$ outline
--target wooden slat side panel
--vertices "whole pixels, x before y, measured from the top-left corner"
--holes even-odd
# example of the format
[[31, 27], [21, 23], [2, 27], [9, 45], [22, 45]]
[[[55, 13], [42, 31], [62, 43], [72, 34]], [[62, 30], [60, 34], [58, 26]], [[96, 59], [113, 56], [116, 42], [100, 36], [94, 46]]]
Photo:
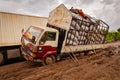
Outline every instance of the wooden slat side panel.
[[62, 51], [60, 52], [64, 53], [68, 53], [72, 51], [73, 52], [81, 51], [90, 50], [103, 48], [107, 47], [103, 44], [96, 44], [94, 45], [85, 45], [71, 46], [66, 46], [62, 47]]

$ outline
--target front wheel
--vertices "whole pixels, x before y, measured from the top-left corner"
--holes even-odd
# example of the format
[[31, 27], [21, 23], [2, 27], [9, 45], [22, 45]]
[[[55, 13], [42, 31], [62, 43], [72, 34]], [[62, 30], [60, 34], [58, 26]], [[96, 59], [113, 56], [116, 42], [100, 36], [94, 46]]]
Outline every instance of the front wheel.
[[55, 63], [55, 56], [53, 55], [49, 55], [51, 56], [47, 56], [44, 61], [46, 65], [49, 65]]
[[84, 51], [84, 56], [87, 56], [89, 53], [89, 51]]

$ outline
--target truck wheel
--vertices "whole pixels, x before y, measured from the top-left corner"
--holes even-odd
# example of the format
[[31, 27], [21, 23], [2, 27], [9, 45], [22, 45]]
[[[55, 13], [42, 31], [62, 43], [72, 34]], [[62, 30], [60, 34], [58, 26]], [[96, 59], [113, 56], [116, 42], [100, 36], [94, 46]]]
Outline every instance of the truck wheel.
[[49, 55], [51, 56], [47, 56], [44, 61], [46, 65], [49, 65], [55, 63], [55, 56], [53, 55]]
[[3, 56], [2, 52], [0, 52], [0, 65], [4, 64], [5, 60], [4, 55]]
[[89, 51], [84, 51], [84, 56], [87, 56], [89, 53]]

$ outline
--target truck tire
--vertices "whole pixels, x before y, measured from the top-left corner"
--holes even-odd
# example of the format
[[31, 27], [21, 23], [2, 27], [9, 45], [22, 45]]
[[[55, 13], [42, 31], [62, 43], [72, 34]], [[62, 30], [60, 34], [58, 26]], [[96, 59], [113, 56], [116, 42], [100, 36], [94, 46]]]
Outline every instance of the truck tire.
[[5, 58], [2, 52], [0, 52], [0, 65], [3, 65], [5, 62]]
[[87, 56], [89, 53], [89, 51], [84, 51], [84, 56]]
[[46, 65], [49, 65], [55, 63], [55, 56], [54, 55], [50, 55], [46, 57], [44, 61]]

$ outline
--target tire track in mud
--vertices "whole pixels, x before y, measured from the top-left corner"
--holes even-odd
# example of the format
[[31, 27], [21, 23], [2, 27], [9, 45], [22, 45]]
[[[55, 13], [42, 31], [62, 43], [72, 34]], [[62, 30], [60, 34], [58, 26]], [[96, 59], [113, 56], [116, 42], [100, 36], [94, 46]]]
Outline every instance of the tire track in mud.
[[78, 64], [75, 63], [70, 59], [63, 60], [54, 64], [50, 65], [42, 66], [39, 65], [41, 64], [28, 64], [28, 62], [22, 62], [8, 65], [2, 66], [0, 68], [0, 80], [69, 80], [67, 79], [74, 80], [97, 80], [95, 79], [104, 80], [109, 80], [120, 79], [120, 67], [119, 69], [120, 63], [120, 47], [116, 46], [118, 47], [110, 47], [104, 50], [102, 50], [98, 53], [93, 55], [92, 54], [87, 56], [78, 57], [79, 61]]
[[[61, 71], [60, 72], [56, 72], [56, 71], [59, 71], [60, 68], [57, 70], [52, 72], [49, 72], [49, 74], [47, 73], [48, 75], [40, 77], [40, 76], [37, 77], [36, 76], [33, 76], [32, 77], [30, 76], [31, 77], [24, 80], [29, 80], [30, 79], [32, 80], [32, 78], [37, 78], [35, 80], [37, 80], [37, 79], [42, 79], [42, 80], [45, 79], [46, 80], [46, 78], [48, 78], [48, 80], [51, 78], [55, 80], [64, 79], [64, 77], [68, 77], [64, 75], [72, 75], [72, 73], [79, 73], [80, 71], [86, 72], [84, 71], [84, 69], [82, 70], [82, 68], [80, 68], [80, 65], [76, 65], [76, 66], [75, 65], [71, 65], [71, 67], [70, 66], [69, 67], [67, 66], [67, 67], [65, 65], [66, 69], [65, 68], [63, 70], [61, 69]], [[98, 53], [97, 56], [94, 55], [94, 56], [92, 56], [92, 60], [93, 58], [100, 57], [102, 56], [102, 54], [99, 54], [99, 56], [98, 56]], [[88, 66], [91, 65], [89, 62], [88, 65], [84, 64], [84, 62], [81, 67], [87, 67]], [[99, 62], [99, 60], [101, 60], [102, 59], [103, 60], [102, 58], [98, 58], [99, 59], [98, 61], [95, 62], [98, 64], [98, 62], [99, 62], [99, 64], [104, 64]], [[107, 58], [108, 57], [108, 60], [107, 61], [109, 61], [109, 58], [110, 56], [106, 56], [105, 58]], [[86, 60], [86, 62], [84, 61], [85, 63], [88, 62], [89, 60]], [[91, 60], [91, 57], [90, 58], [88, 57], [88, 59], [90, 59]], [[106, 53], [105, 51], [103, 54], [105, 55], [104, 53]], [[45, 73], [42, 73], [45, 74]], [[96, 76], [99, 77], [99, 76]], [[94, 60], [96, 60], [94, 59]], [[95, 67], [93, 66], [93, 67]], [[88, 69], [89, 70], [89, 68]], [[48, 71], [50, 71], [48, 70]], [[84, 74], [86, 74], [84, 73]], [[78, 79], [76, 78], [76, 79]], [[110, 54], [111, 54], [111, 53]], [[112, 55], [111, 55], [112, 56]], [[106, 63], [107, 63], [107, 62]], [[93, 65], [93, 64], [92, 64]], [[85, 65], [85, 66], [84, 65]], [[56, 68], [57, 69], [57, 68]], [[86, 69], [87, 69], [87, 68]], [[63, 77], [63, 78], [62, 78]], [[68, 78], [69, 79], [69, 78]]]

